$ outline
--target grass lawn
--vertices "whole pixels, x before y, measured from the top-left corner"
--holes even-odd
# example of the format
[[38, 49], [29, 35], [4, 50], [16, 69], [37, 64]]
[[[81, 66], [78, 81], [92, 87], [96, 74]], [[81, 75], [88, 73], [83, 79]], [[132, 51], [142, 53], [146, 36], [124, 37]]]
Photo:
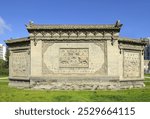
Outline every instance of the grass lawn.
[[150, 81], [150, 78], [145, 78], [145, 81]]
[[150, 81], [150, 74], [146, 74], [144, 75], [145, 77], [145, 81]]
[[47, 102], [45, 101], [50, 102], [136, 102], [150, 102], [150, 82], [146, 82], [146, 87], [139, 89], [133, 89], [123, 90], [113, 91], [109, 90], [109, 91], [104, 90], [94, 91], [57, 91], [39, 90], [27, 90], [8, 87], [8, 80], [6, 79], [0, 79], [0, 101], [3, 102]]
[[149, 77], [150, 77], [150, 74], [144, 74], [144, 76]]

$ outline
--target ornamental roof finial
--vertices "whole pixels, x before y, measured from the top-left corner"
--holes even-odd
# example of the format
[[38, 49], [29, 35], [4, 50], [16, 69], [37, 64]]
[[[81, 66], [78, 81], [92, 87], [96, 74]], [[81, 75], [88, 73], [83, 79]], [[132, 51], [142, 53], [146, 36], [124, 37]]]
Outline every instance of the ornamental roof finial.
[[122, 25], [120, 22], [120, 20], [117, 20], [115, 26], [116, 27], [121, 27]]
[[29, 21], [29, 25], [33, 25], [34, 22], [31, 20]]

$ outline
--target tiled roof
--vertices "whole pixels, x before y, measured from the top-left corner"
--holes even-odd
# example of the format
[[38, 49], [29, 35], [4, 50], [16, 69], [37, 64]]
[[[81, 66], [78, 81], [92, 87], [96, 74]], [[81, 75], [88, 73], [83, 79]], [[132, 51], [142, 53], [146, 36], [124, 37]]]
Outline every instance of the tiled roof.
[[28, 30], [33, 29], [120, 29], [122, 25], [118, 26], [114, 25], [116, 24], [102, 25], [97, 24], [91, 25], [82, 25], [84, 24], [80, 25], [58, 25], [60, 24], [56, 25], [52, 24], [51, 25], [49, 24], [47, 25], [45, 24], [46, 25], [42, 24], [38, 25], [40, 24], [28, 24], [30, 25], [26, 25], [26, 26]]
[[15, 43], [27, 41], [29, 41], [29, 37], [24, 37], [22, 38], [13, 39], [5, 40], [5, 42], [6, 44]]
[[146, 44], [146, 42], [144, 40], [140, 39], [127, 38], [123, 37], [119, 37], [119, 41], [122, 42], [135, 43]]

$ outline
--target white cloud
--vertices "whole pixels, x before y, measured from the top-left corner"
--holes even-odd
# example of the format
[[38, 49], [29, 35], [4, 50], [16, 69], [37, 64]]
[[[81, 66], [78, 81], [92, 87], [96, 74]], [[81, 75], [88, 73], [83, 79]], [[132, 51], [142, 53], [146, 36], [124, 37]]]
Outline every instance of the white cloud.
[[7, 24], [5, 22], [1, 16], [0, 18], [0, 34], [3, 34], [5, 30], [11, 31], [12, 30], [10, 26]]

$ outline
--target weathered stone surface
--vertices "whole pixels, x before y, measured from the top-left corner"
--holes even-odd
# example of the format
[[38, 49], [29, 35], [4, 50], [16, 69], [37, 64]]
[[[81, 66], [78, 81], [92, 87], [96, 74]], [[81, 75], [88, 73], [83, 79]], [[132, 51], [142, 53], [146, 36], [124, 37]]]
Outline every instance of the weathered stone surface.
[[28, 72], [29, 68], [28, 70], [29, 64], [28, 59], [28, 55], [27, 51], [20, 51], [16, 52], [12, 52], [11, 54], [12, 60], [11, 58], [12, 63], [11, 61], [11, 66], [10, 66], [12, 70], [11, 70], [13, 78], [14, 77], [18, 77], [19, 76], [24, 77], [28, 76]]
[[140, 52], [132, 51], [124, 51], [124, 64], [123, 69], [124, 67], [123, 72], [124, 70], [123, 74], [124, 72], [124, 78], [125, 78], [140, 77], [140, 73], [141, 67], [140, 68], [141, 63], [140, 58], [141, 60], [140, 55], [141, 57]]
[[145, 43], [137, 40], [124, 38], [119, 38], [119, 33], [122, 25], [118, 22], [113, 25], [39, 25], [30, 23], [27, 27], [27, 29], [29, 32], [29, 37], [13, 40], [13, 42], [10, 40], [6, 41], [10, 51], [10, 60], [9, 79], [11, 79], [10, 84], [11, 85], [18, 87], [18, 83], [22, 83], [23, 88], [25, 86], [24, 82], [28, 81], [27, 85], [32, 89], [64, 90], [95, 90], [106, 89], [110, 90], [123, 89], [137, 87], [143, 87], [143, 81], [144, 77], [143, 72], [143, 51]]
[[29, 88], [30, 84], [30, 82], [28, 81], [9, 81], [9, 86], [14, 87], [25, 88]]

